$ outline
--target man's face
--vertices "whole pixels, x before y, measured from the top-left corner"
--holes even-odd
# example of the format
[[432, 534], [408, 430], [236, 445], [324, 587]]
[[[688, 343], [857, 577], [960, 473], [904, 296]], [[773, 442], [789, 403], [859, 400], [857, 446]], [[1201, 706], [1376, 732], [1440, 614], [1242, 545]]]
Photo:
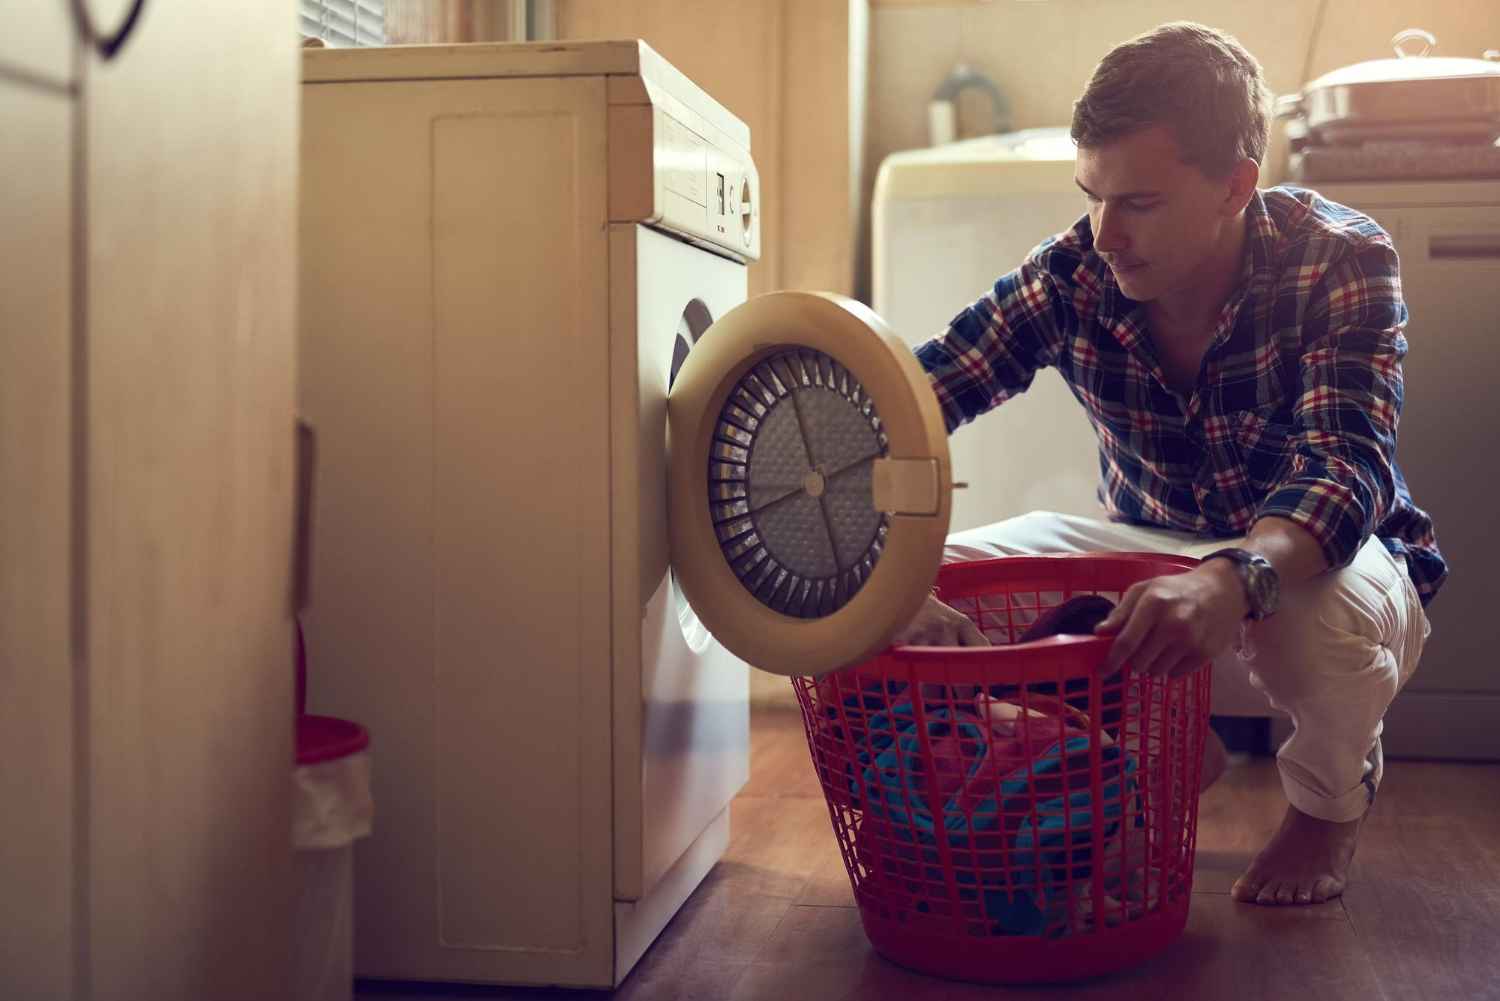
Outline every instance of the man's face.
[[1241, 207], [1232, 196], [1230, 179], [1212, 180], [1197, 167], [1182, 162], [1178, 146], [1168, 126], [1152, 126], [1098, 147], [1079, 147], [1074, 178], [1085, 195], [1096, 251], [1106, 260], [1124, 294], [1143, 303], [1195, 285], [1203, 270], [1220, 260], [1216, 254], [1228, 223]]

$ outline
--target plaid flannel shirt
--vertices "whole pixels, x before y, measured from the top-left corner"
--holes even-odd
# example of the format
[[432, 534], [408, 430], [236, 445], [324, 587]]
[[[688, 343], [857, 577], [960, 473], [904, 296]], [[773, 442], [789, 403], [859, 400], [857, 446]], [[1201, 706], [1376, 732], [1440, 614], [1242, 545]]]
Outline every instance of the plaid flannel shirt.
[[1424, 604], [1436, 593], [1447, 573], [1428, 515], [1415, 506], [1395, 459], [1407, 314], [1401, 293], [1396, 252], [1387, 234], [1370, 218], [1305, 190], [1285, 187], [1260, 190], [1248, 205], [1243, 279], [1221, 311], [1192, 396], [1182, 398], [1169, 389], [1149, 336], [1144, 307], [1125, 296], [1094, 247], [1088, 217], [1036, 248], [1018, 269], [1000, 278], [990, 293], [958, 315], [943, 334], [915, 351], [936, 390], [950, 432], [1028, 388], [1040, 367], [1055, 366], [1088, 414], [1099, 440], [1100, 499], [1109, 518], [1211, 536], [1241, 536], [1267, 514], [1288, 518], [1317, 538], [1331, 567], [1345, 567], [1372, 534], [1405, 560]]

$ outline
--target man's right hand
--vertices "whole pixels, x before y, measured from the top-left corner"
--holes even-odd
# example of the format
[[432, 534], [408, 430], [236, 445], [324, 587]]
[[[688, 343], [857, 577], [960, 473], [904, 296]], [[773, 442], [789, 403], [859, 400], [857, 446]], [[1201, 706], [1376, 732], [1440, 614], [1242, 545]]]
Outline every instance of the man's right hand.
[[986, 636], [977, 628], [969, 617], [939, 601], [935, 596], [929, 595], [915, 617], [892, 638], [892, 645], [939, 646], [988, 646], [992, 645]]

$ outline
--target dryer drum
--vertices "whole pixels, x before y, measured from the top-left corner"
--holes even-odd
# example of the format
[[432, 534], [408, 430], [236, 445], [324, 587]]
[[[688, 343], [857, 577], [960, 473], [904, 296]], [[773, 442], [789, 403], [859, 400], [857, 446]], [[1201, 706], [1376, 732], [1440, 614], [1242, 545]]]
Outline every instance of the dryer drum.
[[769, 609], [797, 618], [827, 617], [847, 604], [867, 581], [881, 555], [889, 530], [888, 517], [875, 506], [872, 485], [873, 460], [888, 456], [889, 442], [876, 409], [860, 382], [831, 356], [803, 347], [778, 352], [751, 366], [734, 386], [717, 418], [708, 466], [709, 505], [721, 551], [743, 586]]

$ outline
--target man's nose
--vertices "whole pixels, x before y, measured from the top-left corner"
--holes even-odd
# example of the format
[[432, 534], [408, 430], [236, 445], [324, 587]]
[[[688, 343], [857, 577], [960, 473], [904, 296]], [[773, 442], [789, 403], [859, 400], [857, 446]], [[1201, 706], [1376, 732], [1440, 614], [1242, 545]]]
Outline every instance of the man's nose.
[[1130, 242], [1120, 219], [1118, 209], [1101, 207], [1095, 225], [1094, 242], [1096, 251], [1107, 254], [1129, 249]]

